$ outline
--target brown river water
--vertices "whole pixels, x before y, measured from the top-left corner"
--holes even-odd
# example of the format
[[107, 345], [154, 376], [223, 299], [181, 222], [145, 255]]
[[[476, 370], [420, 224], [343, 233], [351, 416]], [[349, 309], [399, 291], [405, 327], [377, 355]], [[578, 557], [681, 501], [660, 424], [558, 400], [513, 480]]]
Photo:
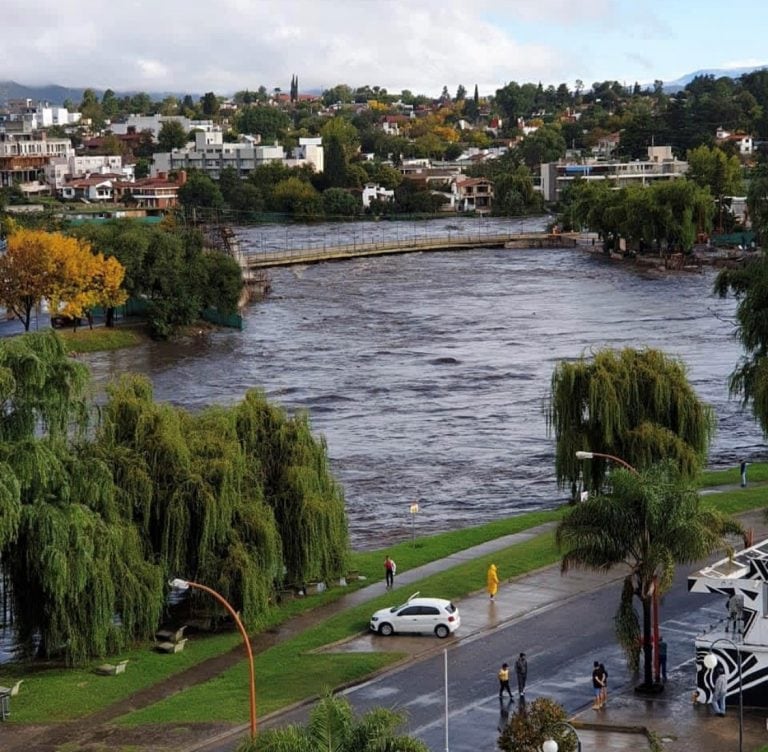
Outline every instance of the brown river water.
[[[757, 424], [728, 396], [727, 379], [742, 351], [733, 336], [734, 301], [717, 299], [711, 294], [714, 272], [649, 274], [575, 250], [474, 250], [387, 256], [272, 270], [273, 294], [245, 310], [245, 331], [210, 331], [180, 343], [150, 343], [135, 349], [87, 356], [97, 381], [102, 384], [119, 373], [133, 370], [151, 376], [157, 398], [194, 410], [213, 403], [232, 404], [249, 388], [258, 386], [288, 410], [307, 409], [314, 429], [326, 437], [333, 469], [345, 489], [353, 546], [375, 547], [416, 534], [457, 528], [560, 503], [566, 497], [554, 481], [552, 437], [548, 436], [544, 411], [554, 364], [601, 347], [655, 347], [684, 360], [699, 396], [715, 407], [719, 423], [709, 463], [723, 467], [763, 453], [763, 442]], [[290, 227], [241, 230], [245, 250], [291, 245]], [[366, 229], [364, 225], [299, 228], [296, 233], [330, 233], [336, 240]], [[393, 223], [379, 232], [423, 232], [423, 223]], [[530, 220], [514, 229], [536, 229], [536, 221]], [[420, 503], [415, 519], [409, 512], [411, 502]]]

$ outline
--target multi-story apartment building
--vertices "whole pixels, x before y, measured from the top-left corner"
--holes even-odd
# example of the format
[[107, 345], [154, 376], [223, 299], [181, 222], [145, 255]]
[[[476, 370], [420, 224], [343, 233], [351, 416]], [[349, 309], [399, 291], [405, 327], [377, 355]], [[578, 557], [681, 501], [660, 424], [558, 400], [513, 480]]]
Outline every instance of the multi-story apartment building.
[[192, 120], [183, 116], [156, 115], [146, 116], [133, 114], [128, 116], [124, 122], [114, 122], [109, 125], [109, 129], [114, 135], [122, 136], [132, 133], [141, 133], [145, 131], [151, 132], [154, 141], [157, 142], [160, 130], [165, 122], [179, 122], [187, 134], [193, 130], [210, 131], [216, 128], [211, 120]]
[[671, 146], [648, 146], [648, 159], [626, 162], [589, 160], [579, 163], [542, 163], [541, 168], [541, 193], [547, 202], [558, 202], [564, 188], [575, 180], [608, 181], [618, 188], [633, 185], [646, 185], [661, 180], [670, 180], [683, 177], [688, 169], [688, 163], [674, 158], [672, 154]]
[[274, 161], [280, 161], [289, 166], [298, 166], [310, 163], [317, 172], [322, 172], [324, 165], [321, 138], [301, 138], [299, 147], [295, 148], [292, 157], [286, 157], [284, 148], [280, 145], [261, 145], [256, 138], [247, 137], [236, 143], [224, 143], [222, 130], [195, 133], [194, 147], [186, 147], [154, 155], [151, 174], [167, 173], [180, 170], [196, 169], [215, 179], [219, 178], [222, 170], [228, 167], [235, 169], [240, 176], [245, 176], [260, 165]]
[[0, 187], [11, 186], [15, 183], [30, 183], [38, 181], [42, 182], [45, 178], [45, 170], [51, 158], [62, 158], [66, 159], [75, 154], [74, 150], [69, 139], [48, 139], [43, 136], [35, 136], [31, 134], [25, 134], [17, 136], [0, 133]]
[[134, 180], [134, 164], [123, 165], [122, 156], [108, 155], [88, 155], [78, 156], [72, 155], [68, 157], [53, 157], [45, 167], [45, 177], [48, 184], [54, 192], [60, 191], [66, 182], [75, 179], [106, 174], [120, 174], [123, 180]]

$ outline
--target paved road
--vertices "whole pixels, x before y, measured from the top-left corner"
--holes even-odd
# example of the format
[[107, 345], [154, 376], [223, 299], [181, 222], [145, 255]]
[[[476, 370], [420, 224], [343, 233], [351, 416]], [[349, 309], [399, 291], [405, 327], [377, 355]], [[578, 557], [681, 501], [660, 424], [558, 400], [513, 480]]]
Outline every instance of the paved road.
[[[620, 588], [616, 583], [544, 609], [531, 616], [501, 627], [492, 632], [457, 641], [448, 641], [449, 707], [449, 739], [451, 752], [475, 752], [494, 749], [504, 706], [500, 706], [497, 695], [496, 671], [503, 660], [510, 662], [522, 650], [527, 653], [529, 664], [528, 701], [540, 696], [551, 696], [573, 713], [591, 703], [590, 675], [593, 659], [603, 660], [609, 671], [609, 692], [631, 687], [632, 681], [614, 636], [612, 618], [618, 603]], [[444, 655], [440, 653], [376, 678], [345, 693], [357, 711], [363, 711], [379, 706], [405, 709], [409, 715], [408, 731], [426, 742], [434, 752], [445, 751], [444, 712]], [[693, 660], [693, 637], [721, 618], [725, 612], [715, 598], [687, 593], [687, 576], [689, 569], [685, 568], [678, 575], [662, 606], [662, 631], [669, 646], [670, 671]], [[303, 708], [279, 718], [279, 724], [305, 721], [308, 710]], [[233, 749], [234, 744], [222, 744], [217, 750]]]

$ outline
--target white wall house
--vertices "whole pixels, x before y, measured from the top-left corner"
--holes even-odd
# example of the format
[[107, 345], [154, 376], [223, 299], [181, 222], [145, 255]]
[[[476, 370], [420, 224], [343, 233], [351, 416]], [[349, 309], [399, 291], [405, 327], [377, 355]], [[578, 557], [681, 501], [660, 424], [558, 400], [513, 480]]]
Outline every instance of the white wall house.
[[53, 191], [58, 191], [69, 180], [102, 174], [120, 174], [123, 180], [134, 181], [134, 164], [122, 165], [122, 156], [108, 155], [88, 155], [80, 156], [72, 155], [68, 157], [57, 157], [51, 159], [45, 169], [46, 181]]
[[38, 105], [33, 116], [34, 127], [40, 129], [55, 126], [64, 126], [73, 125], [81, 121], [82, 116], [80, 112], [70, 112], [64, 107]]
[[44, 175], [45, 169], [51, 158], [67, 158], [74, 155], [74, 150], [69, 139], [49, 139], [37, 137], [30, 134], [16, 136], [8, 134], [0, 134], [0, 187], [10, 186], [16, 183], [29, 183], [39, 181]]
[[374, 183], [366, 183], [362, 192], [362, 204], [364, 208], [368, 208], [370, 205], [372, 200], [393, 201], [394, 199], [394, 190], [386, 189]]
[[754, 142], [752, 136], [744, 133], [732, 133], [720, 127], [716, 132], [716, 141], [720, 144], [728, 142], [734, 143], [737, 147], [740, 155], [744, 156], [753, 154], [754, 150]]

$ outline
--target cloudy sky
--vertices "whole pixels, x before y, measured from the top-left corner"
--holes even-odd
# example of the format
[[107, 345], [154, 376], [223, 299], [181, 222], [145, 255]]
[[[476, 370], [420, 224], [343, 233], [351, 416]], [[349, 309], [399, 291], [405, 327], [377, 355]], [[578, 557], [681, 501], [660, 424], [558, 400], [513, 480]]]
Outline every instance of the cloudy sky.
[[133, 90], [228, 94], [243, 88], [289, 88], [292, 74], [298, 74], [301, 91], [329, 88], [339, 83], [375, 86], [437, 96], [445, 84], [453, 95], [459, 83], [488, 95], [509, 81], [573, 84], [578, 78], [587, 84], [608, 79], [624, 83], [670, 81], [694, 70], [768, 64], [764, 35], [768, 25], [768, 1], [744, 0], [733, 6], [717, 0], [408, 0], [110, 0], [3, 0], [0, 78], [29, 85], [50, 84]]

